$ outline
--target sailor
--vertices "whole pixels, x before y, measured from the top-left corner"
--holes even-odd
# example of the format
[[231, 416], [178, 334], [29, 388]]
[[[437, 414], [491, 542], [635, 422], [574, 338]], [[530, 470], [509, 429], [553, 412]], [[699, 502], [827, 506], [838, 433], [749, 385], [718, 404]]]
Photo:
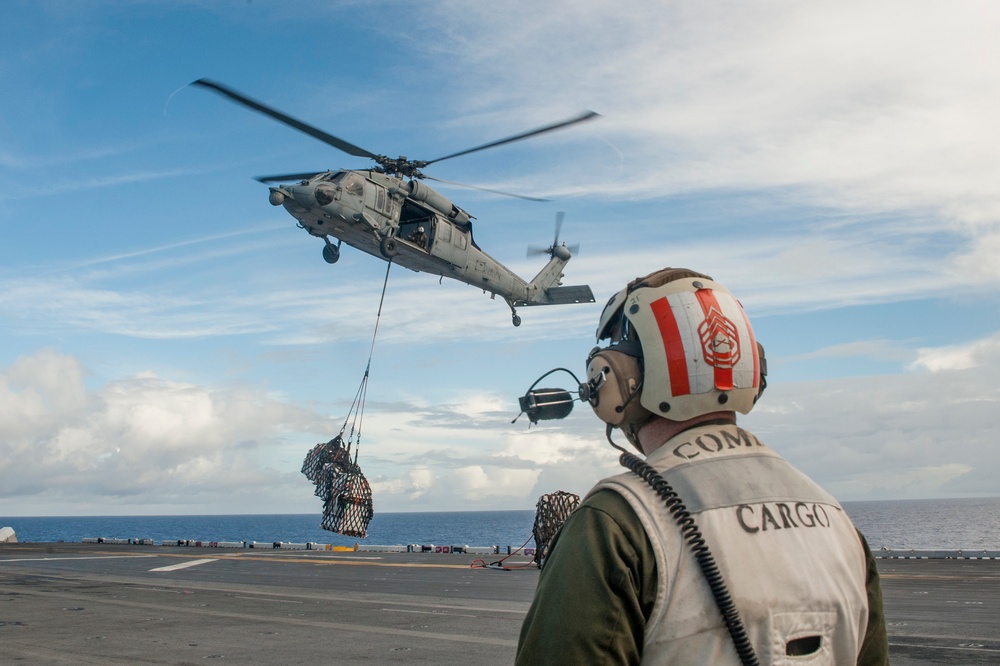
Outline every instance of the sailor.
[[609, 442], [616, 427], [646, 460], [625, 452], [621, 459], [632, 471], [599, 482], [557, 533], [520, 635], [517, 664], [888, 664], [888, 645], [878, 573], [869, 547], [836, 500], [736, 422], [736, 412], [749, 413], [765, 388], [766, 362], [742, 307], [727, 289], [707, 276], [690, 270], [667, 268], [637, 279], [611, 299], [601, 315], [596, 338], [610, 342], [588, 356], [589, 401], [606, 426]]
[[408, 240], [422, 248], [426, 248], [427, 238], [423, 227], [422, 225], [409, 235]]

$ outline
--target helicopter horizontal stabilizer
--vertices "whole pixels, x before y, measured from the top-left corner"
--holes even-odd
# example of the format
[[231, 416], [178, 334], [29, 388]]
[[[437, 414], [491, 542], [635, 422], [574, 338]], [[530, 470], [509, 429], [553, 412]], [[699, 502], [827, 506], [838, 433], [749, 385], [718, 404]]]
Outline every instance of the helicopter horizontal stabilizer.
[[591, 303], [596, 302], [591, 289], [588, 285], [576, 285], [574, 286], [568, 286], [550, 287], [544, 290], [545, 297], [544, 300], [540, 300], [528, 302], [519, 302], [514, 305], [522, 306], [568, 304]]

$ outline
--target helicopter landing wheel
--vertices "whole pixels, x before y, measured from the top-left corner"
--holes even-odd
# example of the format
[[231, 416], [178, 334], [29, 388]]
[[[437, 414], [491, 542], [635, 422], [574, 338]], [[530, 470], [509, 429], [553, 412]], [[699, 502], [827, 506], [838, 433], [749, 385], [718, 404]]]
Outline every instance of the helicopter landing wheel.
[[513, 314], [512, 316], [512, 320], [513, 326], [518, 327], [519, 327], [521, 323], [521, 319], [518, 314]]
[[336, 264], [340, 257], [340, 250], [339, 245], [334, 245], [327, 240], [327, 242], [322, 251], [322, 255], [325, 261], [330, 264]]
[[390, 238], [384, 238], [380, 243], [380, 252], [386, 259], [390, 259], [396, 255], [398, 249], [395, 238], [388, 237]]

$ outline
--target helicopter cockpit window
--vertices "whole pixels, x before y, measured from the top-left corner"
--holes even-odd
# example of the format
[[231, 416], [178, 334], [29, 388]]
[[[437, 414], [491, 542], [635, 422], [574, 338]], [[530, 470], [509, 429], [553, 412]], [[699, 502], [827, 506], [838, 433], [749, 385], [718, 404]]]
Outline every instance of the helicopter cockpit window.
[[364, 187], [364, 179], [356, 173], [349, 173], [351, 172], [345, 174], [341, 182], [343, 188], [349, 195], [359, 196], [363, 195]]

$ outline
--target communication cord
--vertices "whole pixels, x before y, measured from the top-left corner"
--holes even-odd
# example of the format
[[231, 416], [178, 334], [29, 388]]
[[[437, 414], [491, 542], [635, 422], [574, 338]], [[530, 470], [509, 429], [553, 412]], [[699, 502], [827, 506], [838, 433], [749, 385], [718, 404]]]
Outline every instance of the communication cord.
[[622, 452], [620, 463], [644, 480], [657, 494], [663, 501], [678, 525], [684, 538], [688, 543], [707, 581], [733, 641], [740, 660], [744, 666], [758, 666], [759, 662], [736, 607], [726, 585], [725, 581], [698, 526], [681, 499], [666, 479], [642, 459], [615, 445]]

